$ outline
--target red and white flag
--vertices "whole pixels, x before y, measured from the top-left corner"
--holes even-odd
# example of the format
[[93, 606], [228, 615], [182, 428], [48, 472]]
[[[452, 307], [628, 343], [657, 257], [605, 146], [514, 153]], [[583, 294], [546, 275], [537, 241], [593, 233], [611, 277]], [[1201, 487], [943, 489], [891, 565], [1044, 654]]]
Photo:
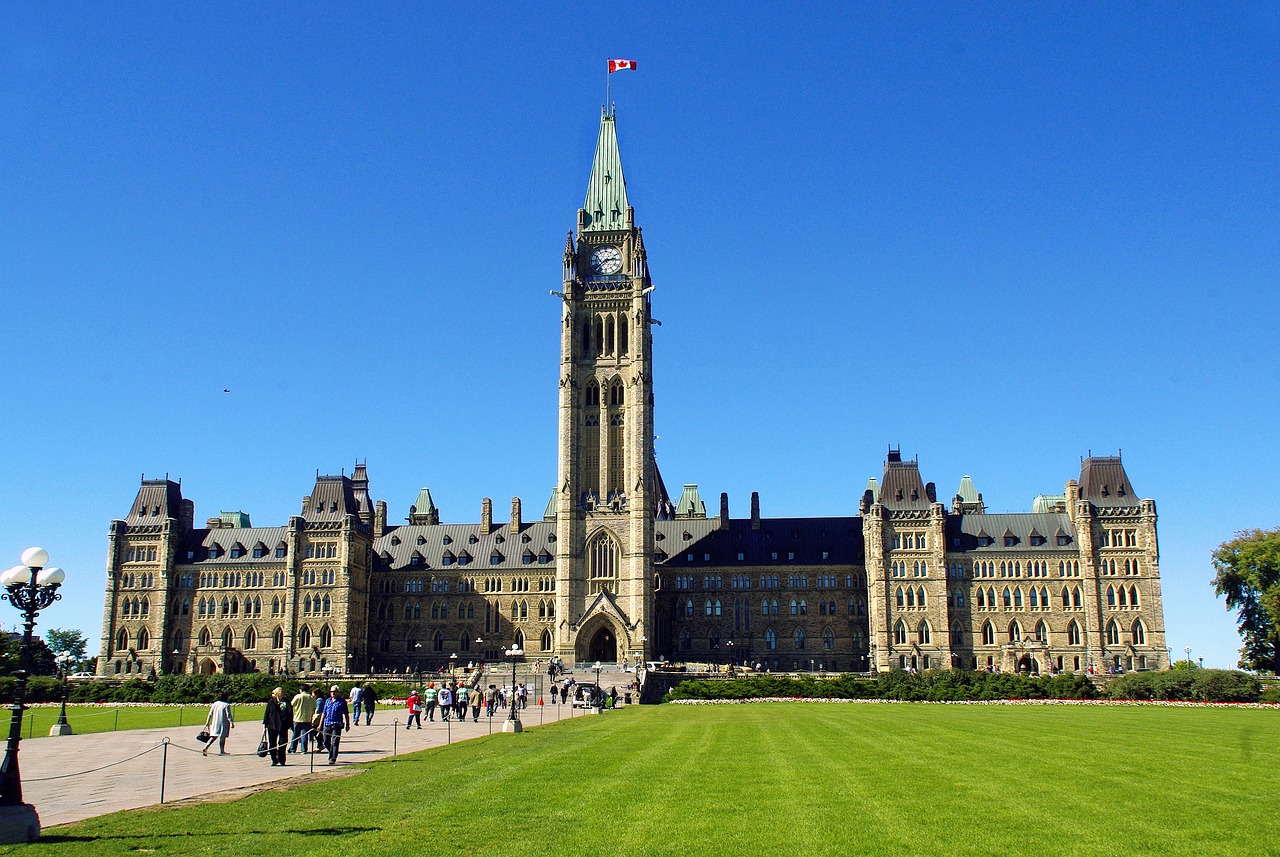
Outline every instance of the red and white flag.
[[624, 70], [636, 70], [637, 66], [636, 61], [628, 59], [620, 59], [610, 58], [608, 61], [608, 69], [609, 73]]

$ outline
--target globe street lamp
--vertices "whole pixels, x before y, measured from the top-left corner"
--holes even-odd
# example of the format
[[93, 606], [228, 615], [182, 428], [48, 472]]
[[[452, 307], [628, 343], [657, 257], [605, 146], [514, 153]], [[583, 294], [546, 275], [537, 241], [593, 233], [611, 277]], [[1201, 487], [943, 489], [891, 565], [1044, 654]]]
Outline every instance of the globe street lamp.
[[1190, 654], [1193, 647], [1187, 646], [1183, 648], [1186, 655], [1186, 659], [1189, 665], [1193, 665]]
[[456, 652], [450, 654], [450, 676], [456, 683], [456, 670], [457, 656]]
[[37, 614], [61, 598], [57, 591], [66, 576], [61, 568], [48, 565], [48, 552], [33, 546], [22, 553], [21, 563], [0, 575], [0, 584], [5, 590], [0, 599], [7, 599], [23, 613], [24, 630], [20, 645], [18, 669], [15, 674], [14, 700], [10, 707], [11, 715], [10, 729], [3, 760], [0, 764], [0, 843], [9, 844], [35, 841], [40, 835], [39, 819], [33, 806], [23, 803], [18, 757], [26, 683], [30, 668], [32, 635]]
[[68, 676], [72, 665], [75, 661], [75, 657], [68, 652], [63, 652], [56, 656], [62, 687], [60, 711], [58, 721], [50, 728], [49, 736], [56, 736], [73, 734], [72, 728], [67, 720], [66, 710], [68, 695]]
[[516, 691], [516, 667], [517, 659], [525, 654], [518, 644], [513, 643], [509, 649], [505, 650], [503, 654], [511, 660], [512, 672], [511, 690], [508, 707], [509, 711], [508, 719], [503, 726], [503, 732], [521, 733], [523, 728], [518, 715], [518, 695]]
[[600, 661], [596, 661], [593, 668], [595, 675], [595, 695], [593, 699], [593, 707], [599, 712], [603, 707], [603, 692], [600, 683], [600, 674], [602, 670], [602, 665]]

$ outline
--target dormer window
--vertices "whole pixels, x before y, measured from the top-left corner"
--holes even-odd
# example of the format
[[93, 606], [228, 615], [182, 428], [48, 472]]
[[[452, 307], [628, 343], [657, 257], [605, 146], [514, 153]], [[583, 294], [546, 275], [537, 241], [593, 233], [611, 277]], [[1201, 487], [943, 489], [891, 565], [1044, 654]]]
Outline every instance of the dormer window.
[[401, 540], [398, 537], [394, 536], [391, 539], [391, 546], [397, 546], [401, 544]]
[[210, 546], [208, 552], [208, 557], [211, 559], [216, 559], [220, 557], [221, 553], [220, 547], [216, 544]]
[[338, 508], [337, 500], [331, 502], [330, 507], [330, 512], [336, 512]]
[[522, 564], [526, 565], [533, 564], [536, 558], [534, 554], [530, 550], [526, 550], [522, 555]]
[[500, 544], [505, 542], [505, 537], [500, 534], [495, 537], [495, 542]]
[[452, 538], [447, 534], [443, 536], [442, 541], [443, 544], [447, 545], [452, 543]]
[[521, 543], [527, 544], [531, 541], [531, 537], [527, 534], [521, 534]]
[[416, 539], [416, 544], [420, 546], [425, 544], [426, 540], [424, 536], [420, 535]]
[[1125, 487], [1122, 485], [1117, 488], [1117, 495], [1122, 497], [1126, 495]]
[[498, 565], [502, 563], [504, 558], [502, 554], [495, 550], [491, 553], [490, 560], [490, 565]]
[[277, 545], [275, 552], [275, 556], [278, 558], [285, 558], [287, 554], [287, 547], [286, 543], [282, 542]]
[[468, 543], [473, 544], [477, 543], [479, 540], [475, 534], [471, 534], [468, 539]]
[[450, 551], [446, 551], [441, 558], [442, 565], [447, 566], [453, 564], [456, 559], [455, 555]]

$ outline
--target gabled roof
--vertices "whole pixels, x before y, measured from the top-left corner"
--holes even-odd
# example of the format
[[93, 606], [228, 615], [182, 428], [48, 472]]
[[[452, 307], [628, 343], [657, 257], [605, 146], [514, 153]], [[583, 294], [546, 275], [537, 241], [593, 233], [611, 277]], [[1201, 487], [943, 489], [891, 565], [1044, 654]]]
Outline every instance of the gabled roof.
[[619, 230], [626, 228], [626, 215], [629, 207], [616, 133], [614, 116], [608, 113], [602, 113], [599, 135], [589, 183], [583, 208], [586, 216], [582, 219], [583, 231]]
[[348, 515], [359, 515], [360, 509], [351, 479], [345, 476], [318, 476], [314, 490], [303, 505], [302, 516], [307, 522], [324, 522], [341, 521]]
[[731, 519], [726, 528], [720, 529], [718, 517], [709, 519], [682, 519], [655, 522], [655, 550], [667, 556], [657, 564], [665, 568], [714, 567], [722, 571], [736, 565], [857, 565], [863, 563], [863, 540], [862, 519], [857, 517], [761, 519], [759, 529], [753, 529], [751, 519]]
[[126, 523], [133, 525], [148, 524], [162, 524], [166, 518], [177, 518], [182, 498], [180, 484], [167, 479], [143, 480], [130, 512], [125, 519]]
[[[247, 528], [233, 527], [224, 527], [216, 529], [196, 529], [187, 534], [182, 543], [176, 561], [176, 565], [227, 565], [262, 564], [268, 562], [283, 564], [287, 562], [287, 558], [276, 558], [274, 552], [277, 545], [287, 540], [288, 527]], [[234, 558], [230, 556], [231, 549], [238, 545], [246, 551], [243, 556]], [[251, 554], [259, 545], [266, 549], [266, 556], [256, 558]], [[208, 556], [209, 549], [216, 545], [220, 555], [213, 559]], [[188, 559], [188, 553], [195, 555]]]
[[1137, 506], [1140, 501], [1133, 489], [1119, 456], [1090, 456], [1083, 461], [1079, 483], [1081, 497], [1100, 507]]
[[928, 510], [931, 504], [918, 468], [918, 461], [902, 461], [900, 453], [895, 450], [889, 453], [886, 463], [878, 501], [891, 510]]
[[[374, 571], [428, 570], [434, 573], [462, 571], [479, 574], [491, 569], [540, 568], [554, 573], [554, 565], [549, 563], [529, 565], [522, 560], [527, 549], [537, 556], [544, 550], [553, 557], [555, 553], [555, 522], [536, 521], [522, 524], [519, 537], [514, 536], [507, 525], [486, 532], [480, 523], [462, 524], [407, 525], [396, 527], [374, 541], [372, 550], [378, 558]], [[423, 557], [421, 565], [413, 566], [412, 556], [416, 553]], [[454, 561], [464, 556], [472, 559], [462, 566]], [[497, 563], [490, 562], [494, 556], [500, 557]]]
[[[1057, 551], [1075, 554], [1077, 547], [1074, 543], [1074, 529], [1067, 513], [987, 513], [979, 515], [948, 515], [945, 524], [947, 553], [968, 552], [997, 554]], [[1071, 536], [1071, 543], [1059, 547], [1053, 539], [1042, 544], [1033, 544], [1032, 535], [1039, 535], [1046, 532]], [[993, 539], [993, 543], [985, 546], [980, 544], [980, 539]], [[1014, 538], [1014, 544], [1006, 547], [1003, 538]], [[991, 533], [1000, 533], [1001, 537], [993, 537]]]
[[974, 484], [969, 475], [963, 475], [957, 491], [957, 495], [963, 503], [975, 503], [979, 502], [979, 495]]

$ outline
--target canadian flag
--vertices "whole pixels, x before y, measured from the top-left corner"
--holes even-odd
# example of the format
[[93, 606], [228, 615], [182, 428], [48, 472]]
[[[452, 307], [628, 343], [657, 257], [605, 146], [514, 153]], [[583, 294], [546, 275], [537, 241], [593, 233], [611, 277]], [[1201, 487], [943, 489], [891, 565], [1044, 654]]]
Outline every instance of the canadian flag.
[[609, 73], [611, 73], [622, 70], [636, 70], [637, 66], [636, 61], [628, 59], [617, 59], [611, 58], [607, 60]]

